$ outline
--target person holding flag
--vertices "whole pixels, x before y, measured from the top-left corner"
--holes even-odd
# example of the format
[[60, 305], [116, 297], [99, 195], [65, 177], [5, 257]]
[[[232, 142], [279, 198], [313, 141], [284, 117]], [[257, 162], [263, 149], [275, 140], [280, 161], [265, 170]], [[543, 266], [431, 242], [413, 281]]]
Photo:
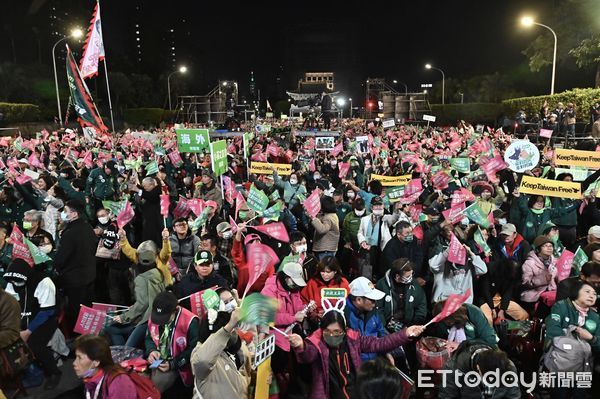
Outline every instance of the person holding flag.
[[[118, 172], [116, 168], [116, 163], [114, 160], [110, 160], [102, 167], [97, 167], [91, 171], [86, 181], [85, 193], [88, 197], [93, 199], [97, 202], [116, 199], [119, 193]], [[100, 205], [98, 203], [96, 207], [97, 209]]]
[[141, 203], [139, 210], [139, 214], [142, 218], [142, 234], [141, 239], [142, 241], [151, 240], [158, 246], [161, 242], [161, 232], [165, 227], [161, 212], [160, 203], [161, 187], [158, 180], [154, 177], [146, 177], [142, 180]]
[[120, 240], [121, 250], [126, 257], [136, 264], [139, 262], [140, 248], [144, 249], [151, 248], [155, 258], [155, 262], [161, 274], [166, 287], [173, 285], [173, 278], [168, 266], [168, 262], [172, 252], [169, 239], [169, 232], [167, 228], [162, 229], [162, 246], [159, 253], [157, 245], [151, 240], [142, 241], [137, 249], [133, 248], [129, 242], [125, 231], [121, 228], [118, 233]]
[[216, 178], [214, 173], [209, 169], [203, 169], [201, 176], [201, 181], [195, 190], [194, 194], [194, 198], [199, 198], [205, 201], [214, 201], [217, 205], [215, 212], [222, 208], [223, 200], [221, 194], [221, 186], [216, 182]]

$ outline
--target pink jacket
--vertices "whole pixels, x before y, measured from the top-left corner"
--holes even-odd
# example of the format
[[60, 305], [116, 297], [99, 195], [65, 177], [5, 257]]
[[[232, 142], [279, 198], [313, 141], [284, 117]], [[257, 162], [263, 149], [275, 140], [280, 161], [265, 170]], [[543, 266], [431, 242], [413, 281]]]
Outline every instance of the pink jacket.
[[[537, 302], [541, 294], [545, 291], [556, 291], [556, 264], [557, 260], [553, 257], [551, 257], [551, 266], [547, 269], [541, 260], [533, 250], [523, 264], [522, 269], [522, 282], [526, 289], [521, 294], [521, 301], [530, 303]], [[551, 275], [552, 278], [548, 284], [548, 279]]]
[[[285, 330], [290, 325], [296, 322], [295, 314], [304, 308], [300, 292], [290, 292], [285, 290], [277, 280], [277, 275], [273, 275], [266, 280], [264, 287], [261, 292], [263, 295], [277, 299], [279, 303], [279, 308], [276, 313], [275, 318], [275, 325], [278, 329]], [[276, 345], [282, 349], [289, 352], [290, 350], [290, 345], [288, 340], [282, 334], [275, 332]]]

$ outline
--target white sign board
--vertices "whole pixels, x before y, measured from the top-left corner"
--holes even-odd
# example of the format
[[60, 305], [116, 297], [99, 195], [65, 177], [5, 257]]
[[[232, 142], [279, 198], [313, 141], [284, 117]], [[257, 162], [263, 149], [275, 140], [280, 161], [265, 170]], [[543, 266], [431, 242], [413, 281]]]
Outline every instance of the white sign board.
[[393, 119], [387, 119], [382, 122], [383, 129], [384, 128], [391, 128], [395, 126], [395, 120]]
[[512, 142], [510, 146], [505, 150], [504, 159], [512, 171], [519, 173], [532, 169], [538, 165], [540, 158], [539, 150], [534, 144], [526, 140], [517, 140]]
[[424, 114], [423, 116], [423, 120], [426, 121], [430, 122], [434, 122], [436, 121], [436, 117], [431, 115], [428, 115]]
[[266, 338], [262, 341], [257, 344], [255, 353], [254, 360], [252, 367], [255, 369], [268, 358], [274, 353], [275, 347], [275, 335], [271, 334]]

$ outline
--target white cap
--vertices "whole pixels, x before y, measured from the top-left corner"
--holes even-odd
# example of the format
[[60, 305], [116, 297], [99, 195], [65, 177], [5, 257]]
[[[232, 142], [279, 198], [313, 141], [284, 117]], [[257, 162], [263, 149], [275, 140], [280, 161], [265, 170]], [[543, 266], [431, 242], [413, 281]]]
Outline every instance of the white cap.
[[24, 163], [28, 165], [29, 165], [29, 161], [25, 158], [22, 158], [17, 161], [19, 163]]
[[596, 238], [600, 239], [600, 226], [596, 225], [594, 226], [592, 226], [588, 231], [588, 235], [591, 235], [595, 237]]
[[370, 280], [365, 277], [358, 277], [352, 281], [349, 286], [350, 288], [350, 295], [357, 297], [365, 297], [372, 300], [381, 300], [385, 295], [385, 293], [375, 288], [374, 284]]
[[306, 286], [307, 284], [304, 279], [304, 275], [302, 266], [298, 263], [292, 262], [284, 264], [282, 270], [285, 275], [291, 278], [294, 283], [299, 286]]

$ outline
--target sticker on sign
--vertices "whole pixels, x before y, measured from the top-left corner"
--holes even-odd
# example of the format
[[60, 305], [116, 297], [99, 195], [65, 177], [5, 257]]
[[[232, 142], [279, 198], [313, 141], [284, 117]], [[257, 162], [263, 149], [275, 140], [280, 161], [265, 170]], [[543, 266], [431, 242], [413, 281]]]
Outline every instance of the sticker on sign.
[[424, 114], [423, 116], [423, 120], [426, 121], [430, 122], [434, 122], [436, 121], [436, 117], [431, 115], [428, 115]]

